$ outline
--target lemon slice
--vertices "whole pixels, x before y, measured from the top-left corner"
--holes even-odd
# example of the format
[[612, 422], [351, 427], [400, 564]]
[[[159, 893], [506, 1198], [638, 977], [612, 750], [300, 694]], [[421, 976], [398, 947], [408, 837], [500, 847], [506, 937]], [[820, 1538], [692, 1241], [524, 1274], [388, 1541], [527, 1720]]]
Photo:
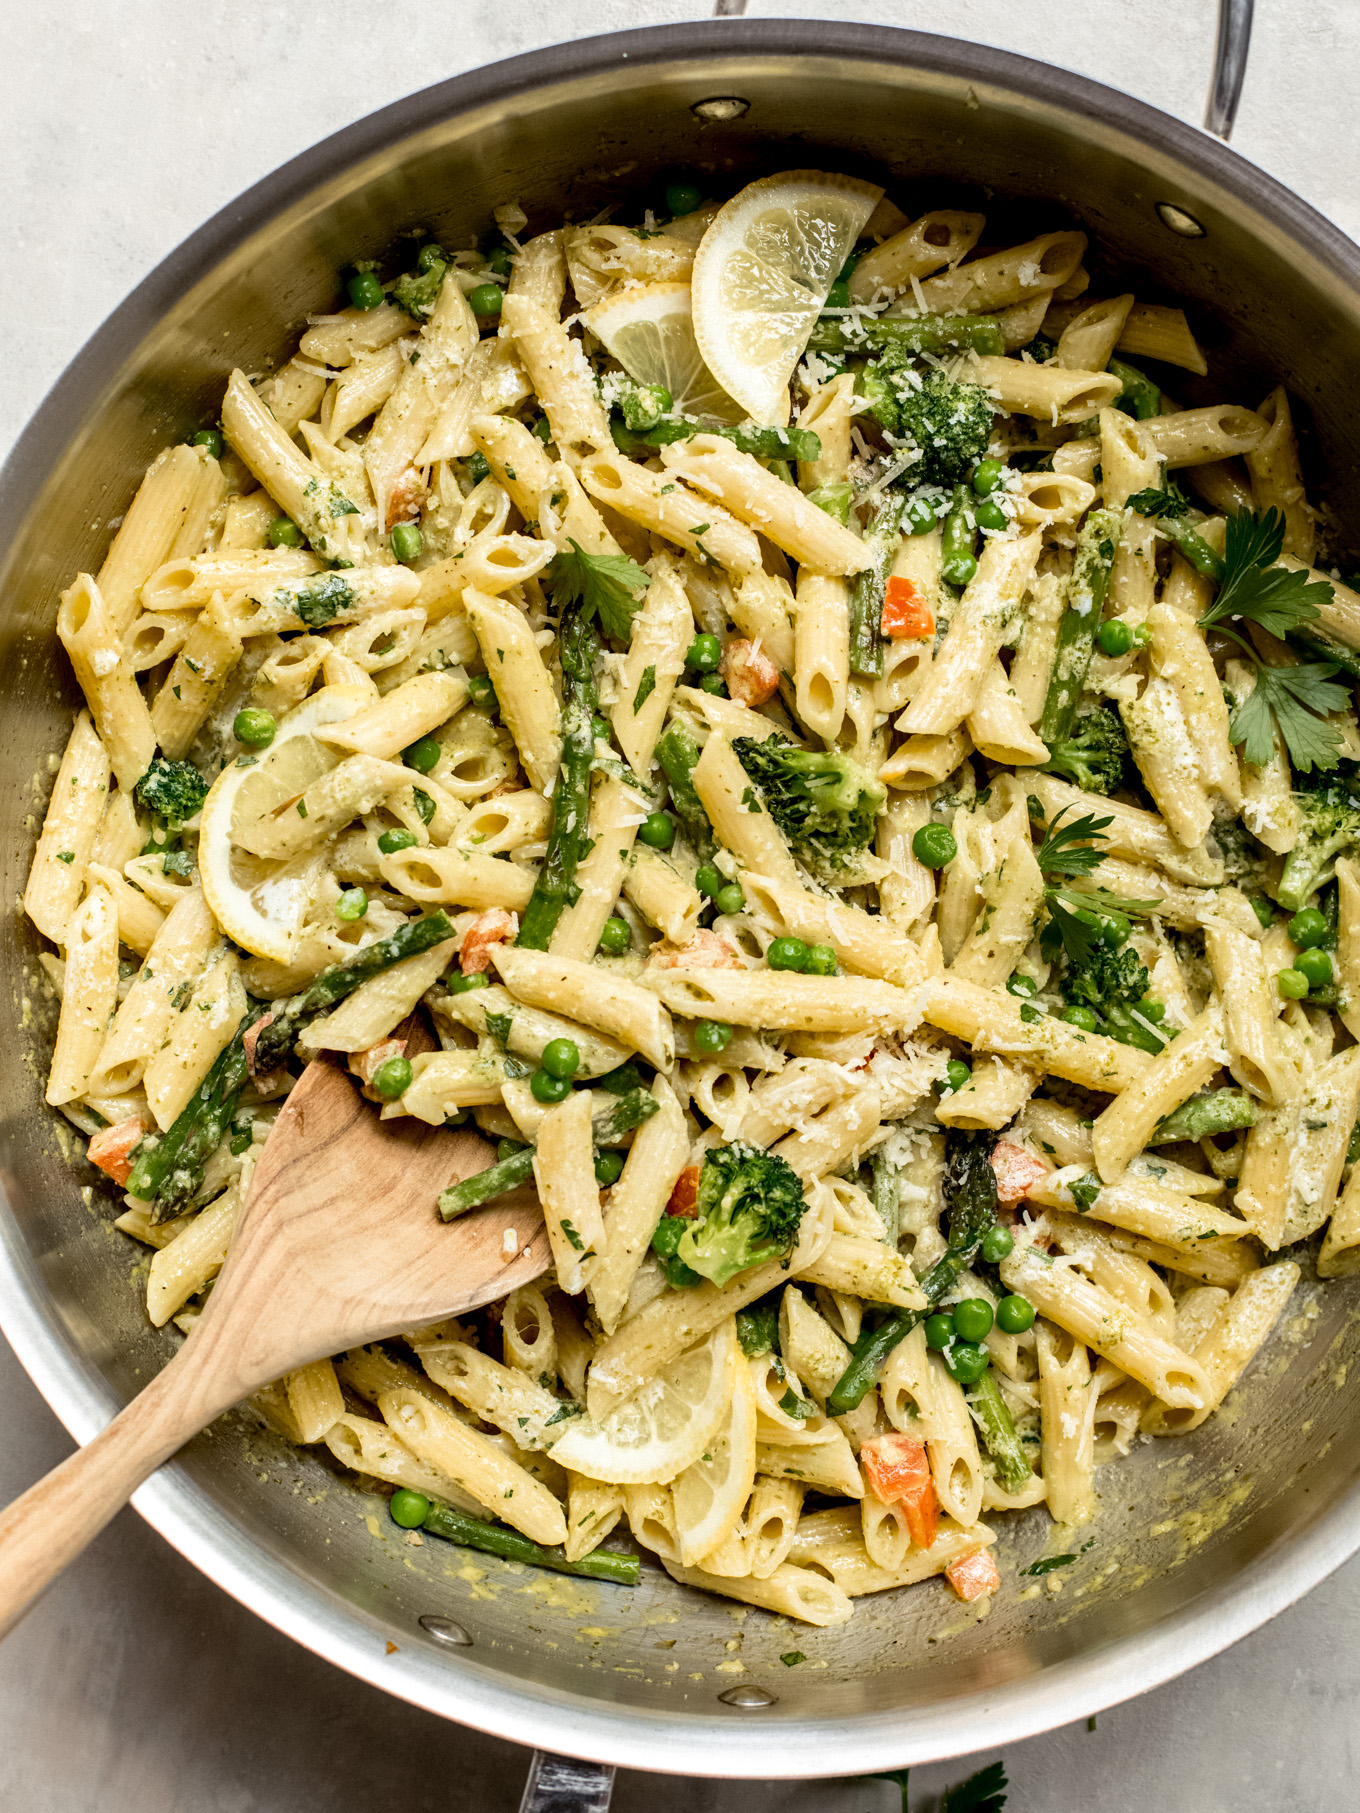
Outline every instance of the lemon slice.
[[591, 1479], [616, 1484], [667, 1483], [698, 1461], [727, 1414], [736, 1381], [737, 1349], [734, 1318], [729, 1318], [707, 1339], [684, 1354], [598, 1423], [586, 1416], [569, 1426], [551, 1452], [560, 1464]]
[[723, 1419], [698, 1458], [676, 1478], [672, 1489], [682, 1565], [697, 1566], [734, 1533], [745, 1506], [755, 1471], [757, 1418], [755, 1394], [749, 1367], [739, 1363], [735, 1370], [734, 1389]]
[[788, 384], [827, 296], [883, 190], [858, 179], [812, 171], [792, 171], [761, 179], [740, 190], [717, 214], [700, 243], [692, 271], [693, 322], [699, 352], [717, 381], [760, 425], [782, 426], [788, 421]]
[[703, 361], [694, 334], [689, 283], [657, 282], [633, 285], [601, 300], [582, 315], [583, 321], [635, 381], [644, 385], [661, 385], [671, 393], [675, 412], [693, 416], [708, 416], [722, 422], [740, 421], [743, 411], [720, 387]]
[[317, 881], [318, 855], [310, 850], [285, 862], [262, 859], [238, 847], [233, 833], [301, 793], [342, 759], [342, 753], [327, 748], [311, 734], [315, 729], [347, 719], [370, 702], [362, 688], [331, 685], [308, 698], [280, 723], [273, 744], [255, 762], [231, 762], [214, 783], [202, 807], [198, 851], [200, 880], [207, 905], [227, 938], [254, 955], [285, 963], [293, 957]]

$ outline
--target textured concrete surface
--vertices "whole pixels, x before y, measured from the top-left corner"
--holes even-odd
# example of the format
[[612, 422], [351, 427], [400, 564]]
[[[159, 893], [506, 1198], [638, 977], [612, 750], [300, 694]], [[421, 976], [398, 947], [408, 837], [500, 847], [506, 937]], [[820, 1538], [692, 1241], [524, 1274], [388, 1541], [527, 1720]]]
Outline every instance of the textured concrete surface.
[[[33, 0], [5, 15], [5, 132], [0, 142], [8, 269], [3, 308], [8, 356], [0, 366], [0, 449], [4, 449], [77, 347], [139, 278], [202, 220], [281, 161], [355, 117], [461, 69], [573, 36], [705, 16], [710, 6], [670, 0], [447, 0], [442, 4], [236, 0], [230, 8], [184, 6], [181, 0]], [[409, 1813], [505, 1813], [517, 1806], [527, 1753], [394, 1703], [292, 1645], [212, 1587], [130, 1513], [123, 1514], [0, 1652], [0, 1806], [37, 1813], [355, 1813], [382, 1804]], [[1083, 1724], [1008, 1748], [1012, 1813], [1228, 1813], [1307, 1813], [1354, 1804], [1360, 1559], [1267, 1628], [1175, 1684]], [[1020, 51], [1120, 86], [1191, 121], [1201, 116], [1214, 36], [1212, 0], [929, 0], [751, 0], [750, 15], [849, 18], [935, 30]], [[1350, 231], [1360, 235], [1360, 179], [1346, 154], [1360, 53], [1360, 7], [1352, 0], [1262, 0], [1235, 145]], [[634, 1813], [897, 1813], [898, 1792], [882, 1782], [731, 1784], [621, 1776], [614, 1805]], [[8, 1351], [0, 1343], [0, 1503], [69, 1453], [69, 1442]], [[933, 1807], [941, 1790], [995, 1754], [917, 1771], [912, 1806]]]

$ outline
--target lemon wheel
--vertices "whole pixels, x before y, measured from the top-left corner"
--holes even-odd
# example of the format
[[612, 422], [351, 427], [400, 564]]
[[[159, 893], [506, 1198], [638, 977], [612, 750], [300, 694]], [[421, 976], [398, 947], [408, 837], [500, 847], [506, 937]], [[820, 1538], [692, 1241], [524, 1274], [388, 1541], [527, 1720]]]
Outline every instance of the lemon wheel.
[[741, 419], [744, 411], [728, 396], [705, 365], [695, 338], [689, 283], [659, 282], [633, 285], [603, 299], [584, 314], [583, 321], [635, 381], [643, 385], [661, 385], [671, 394], [675, 412], [730, 423]]
[[793, 171], [761, 179], [740, 190], [717, 214], [700, 243], [692, 271], [693, 324], [698, 350], [715, 380], [760, 425], [781, 426], [788, 421], [788, 384], [831, 287], [883, 192], [879, 187], [852, 178], [813, 171]]

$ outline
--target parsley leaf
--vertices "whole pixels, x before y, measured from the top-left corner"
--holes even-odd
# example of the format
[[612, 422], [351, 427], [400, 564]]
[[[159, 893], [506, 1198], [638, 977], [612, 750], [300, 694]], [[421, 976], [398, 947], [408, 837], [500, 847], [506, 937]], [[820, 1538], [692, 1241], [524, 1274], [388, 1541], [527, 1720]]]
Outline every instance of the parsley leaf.
[[1285, 523], [1281, 513], [1273, 508], [1263, 514], [1242, 510], [1233, 513], [1227, 520], [1223, 579], [1213, 603], [1199, 620], [1202, 628], [1240, 617], [1254, 623], [1280, 639], [1302, 623], [1320, 616], [1319, 604], [1332, 602], [1332, 587], [1322, 582], [1313, 582], [1307, 572], [1277, 566], [1282, 550]]
[[1350, 704], [1350, 692], [1331, 678], [1339, 671], [1333, 663], [1314, 663], [1290, 667], [1257, 667], [1255, 688], [1234, 707], [1229, 726], [1232, 742], [1241, 744], [1246, 761], [1264, 767], [1275, 751], [1272, 714], [1284, 738], [1292, 765], [1304, 773], [1335, 768], [1341, 739], [1335, 727], [1325, 721], [1328, 714], [1344, 710]]
[[1150, 487], [1130, 496], [1127, 501], [1128, 508], [1145, 517], [1161, 517], [1175, 519], [1186, 514], [1189, 508], [1189, 502], [1184, 492], [1167, 477], [1163, 467], [1163, 481], [1161, 487]]
[[640, 712], [642, 706], [651, 695], [656, 686], [656, 673], [654, 665], [648, 665], [644, 670], [634, 699], [632, 709], [635, 716]]
[[1003, 1763], [999, 1760], [979, 1771], [957, 1787], [948, 1791], [941, 1802], [941, 1813], [1001, 1813], [1006, 1803], [1008, 1782]]
[[1111, 816], [1097, 818], [1089, 813], [1062, 826], [1061, 821], [1069, 807], [1054, 818], [1038, 851], [1036, 859], [1042, 873], [1070, 877], [1087, 876], [1102, 859], [1103, 854], [1092, 840], [1106, 841], [1106, 828], [1114, 822]]
[[637, 564], [623, 556], [589, 555], [573, 539], [570, 543], [571, 552], [559, 552], [552, 561], [551, 576], [557, 601], [563, 606], [580, 601], [586, 621], [596, 616], [605, 635], [627, 642], [630, 638], [633, 617], [650, 582], [650, 576]]
[[1112, 818], [1088, 814], [1062, 825], [1067, 808], [1054, 818], [1035, 857], [1045, 881], [1044, 900], [1070, 962], [1077, 967], [1088, 963], [1102, 940], [1102, 928], [1091, 920], [1096, 915], [1145, 915], [1156, 910], [1160, 899], [1146, 900], [1122, 896], [1102, 888], [1071, 888], [1049, 882], [1049, 876], [1072, 879], [1089, 877], [1104, 855], [1095, 841], [1105, 842]]

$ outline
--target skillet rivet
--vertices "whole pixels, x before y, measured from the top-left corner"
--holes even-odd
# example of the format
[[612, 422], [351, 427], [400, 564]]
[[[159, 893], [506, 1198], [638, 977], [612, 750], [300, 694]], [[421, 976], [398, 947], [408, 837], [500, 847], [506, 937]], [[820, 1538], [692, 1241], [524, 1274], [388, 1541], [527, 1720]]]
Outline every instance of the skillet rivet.
[[1196, 218], [1180, 207], [1167, 202], [1160, 202], [1155, 205], [1155, 210], [1164, 225], [1179, 236], [1187, 238], [1201, 238], [1207, 236], [1207, 230]]
[[750, 104], [748, 100], [738, 97], [715, 97], [692, 104], [690, 110], [694, 117], [706, 123], [718, 123], [738, 119], [749, 110]]
[[718, 1695], [720, 1702], [744, 1710], [765, 1709], [777, 1703], [777, 1697], [765, 1689], [754, 1685], [740, 1685], [727, 1690]]
[[473, 1646], [473, 1639], [462, 1625], [451, 1619], [440, 1615], [426, 1614], [417, 1619], [420, 1626], [437, 1641], [454, 1646]]

